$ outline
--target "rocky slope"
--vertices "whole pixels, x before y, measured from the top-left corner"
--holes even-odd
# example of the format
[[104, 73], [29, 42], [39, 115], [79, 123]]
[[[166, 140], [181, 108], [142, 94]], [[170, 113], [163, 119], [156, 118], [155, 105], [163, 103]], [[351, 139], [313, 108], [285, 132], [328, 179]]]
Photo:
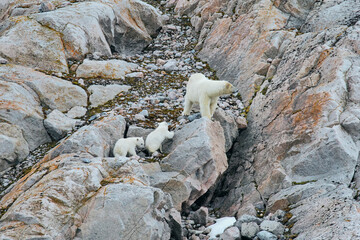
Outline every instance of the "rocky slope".
[[[359, 182], [358, 172], [360, 109], [357, 91], [360, 81], [360, 5], [354, 0], [317, 2], [307, 1], [170, 0], [161, 2], [149, 1], [155, 7], [138, 0], [51, 1], [21, 0], [6, 0], [0, 4], [0, 141], [1, 201], [0, 239], [207, 239], [211, 238], [230, 239], [360, 239], [357, 226], [360, 220], [358, 196]], [[229, 80], [241, 90], [241, 100], [236, 96], [221, 98], [213, 121], [201, 119], [195, 114], [186, 119], [180, 117], [187, 76], [199, 71], [209, 77]], [[164, 145], [165, 153], [151, 157], [140, 151], [140, 157], [115, 159], [111, 155], [116, 139], [125, 136], [146, 136], [160, 121], [168, 121], [176, 137]], [[207, 226], [220, 216], [237, 217], [219, 219], [211, 234]]]
[[244, 213], [256, 214], [255, 209], [272, 213], [279, 209], [286, 210], [294, 216], [291, 220], [292, 232], [299, 239], [360, 239], [360, 232], [354, 227], [359, 220], [358, 185], [357, 169], [359, 154], [359, 103], [357, 96], [360, 75], [359, 62], [360, 5], [353, 1], [258, 1], [179, 1], [175, 3], [175, 9], [180, 15], [185, 14], [190, 17], [193, 25], [201, 34], [197, 46], [200, 58], [209, 62], [210, 66], [217, 70], [218, 77], [231, 79], [240, 89], [247, 111], [248, 128], [239, 136], [233, 148], [228, 170], [219, 184], [211, 201], [213, 207], [220, 208], [223, 213], [238, 216]]

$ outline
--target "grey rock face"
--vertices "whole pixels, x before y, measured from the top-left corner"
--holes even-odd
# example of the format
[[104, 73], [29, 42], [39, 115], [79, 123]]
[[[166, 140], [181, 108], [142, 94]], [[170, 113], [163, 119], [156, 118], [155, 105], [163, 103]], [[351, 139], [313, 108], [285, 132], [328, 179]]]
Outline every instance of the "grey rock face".
[[36, 95], [32, 90], [25, 86], [23, 87], [15, 83], [4, 81], [0, 81], [0, 93], [1, 97], [0, 108], [0, 118], [5, 121], [10, 123], [16, 125], [22, 129], [24, 138], [28, 144], [30, 151], [34, 149], [43, 143], [50, 142], [51, 140], [44, 127], [43, 122], [44, 117], [40, 105], [40, 103]]
[[[143, 178], [144, 172], [137, 161], [126, 158], [120, 161], [110, 158], [95, 158], [88, 154], [64, 154], [50, 161], [46, 158], [33, 169], [23, 180], [15, 185], [12, 192], [2, 198], [0, 204], [1, 209], [9, 208], [6, 213], [2, 216], [0, 226], [5, 230], [0, 233], [0, 238], [18, 238], [20, 233], [22, 238], [36, 238], [40, 237], [68, 239], [102, 239], [110, 237], [112, 239], [170, 239], [170, 230], [166, 221], [166, 212], [173, 207], [169, 196], [158, 189], [146, 186]], [[173, 217], [177, 213], [172, 210]], [[34, 207], [40, 205], [44, 207], [38, 208]]]
[[163, 160], [161, 164], [162, 171], [173, 171], [180, 172], [186, 177], [186, 181], [191, 187], [191, 192], [189, 200], [185, 203], [189, 206], [198, 198], [203, 194], [215, 183], [217, 179], [227, 168], [227, 159], [225, 153], [225, 141], [222, 128], [219, 123], [211, 121], [205, 118], [201, 118], [190, 123], [180, 130], [175, 133], [171, 146], [163, 147], [164, 151], [169, 153]]
[[[52, 29], [44, 27], [36, 21], [32, 19], [18, 17], [18, 22], [13, 27], [1, 34], [0, 39], [0, 54], [13, 62], [19, 63], [23, 65], [47, 71], [52, 71], [68, 73], [68, 68], [65, 55], [62, 44], [60, 34]], [[21, 47], [14, 47], [16, 46], [23, 46]]]
[[92, 107], [96, 107], [105, 103], [110, 100], [112, 100], [115, 96], [121, 92], [125, 92], [131, 88], [130, 86], [113, 84], [114, 85], [101, 86], [103, 85], [93, 85], [88, 88], [88, 89], [91, 93], [89, 100], [90, 100], [91, 106]]
[[0, 172], [10, 166], [17, 162], [20, 162], [26, 158], [29, 153], [29, 147], [23, 136], [21, 129], [17, 126], [6, 123], [0, 123]]
[[37, 95], [42, 105], [50, 108], [51, 109], [57, 109], [60, 111], [65, 112], [76, 106], [87, 106], [87, 95], [84, 89], [71, 83], [71, 82], [63, 80], [59, 78], [50, 76], [27, 67], [20, 66], [16, 65], [6, 65], [0, 67], [0, 76], [7, 81], [14, 82], [23, 86], [25, 85], [33, 90]]
[[170, 238], [170, 230], [165, 220], [165, 216], [161, 209], [170, 209], [171, 203], [165, 194], [159, 189], [149, 187], [118, 183], [109, 185], [104, 187], [83, 207], [79, 210], [79, 214], [84, 222], [81, 226], [78, 239], [134, 239], [161, 239], [165, 240]]
[[224, 110], [223, 110], [219, 108], [218, 107], [213, 116], [214, 120], [219, 121], [224, 131], [225, 141], [225, 151], [229, 151], [233, 144], [233, 143], [238, 136], [239, 135], [238, 126], [238, 125], [235, 119], [231, 116], [226, 114]]
[[53, 110], [47, 117], [44, 121], [44, 125], [48, 132], [51, 137], [55, 140], [59, 140], [63, 137], [69, 132], [75, 128], [77, 121], [77, 120], [68, 117], [64, 115], [64, 114], [57, 110]]
[[154, 130], [152, 129], [147, 129], [139, 127], [132, 125], [128, 127], [127, 137], [143, 137], [145, 140], [147, 136], [148, 135]]

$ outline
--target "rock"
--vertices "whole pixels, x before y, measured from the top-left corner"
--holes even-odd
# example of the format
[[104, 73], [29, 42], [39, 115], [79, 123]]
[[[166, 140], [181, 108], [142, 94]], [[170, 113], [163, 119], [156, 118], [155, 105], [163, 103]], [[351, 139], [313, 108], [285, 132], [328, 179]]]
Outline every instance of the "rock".
[[0, 64], [7, 64], [8, 62], [9, 61], [5, 59], [0, 57]]
[[245, 214], [245, 215], [240, 216], [237, 220], [235, 224], [235, 226], [237, 226], [240, 230], [241, 228], [241, 224], [243, 223], [247, 223], [254, 222], [258, 224], [258, 225], [263, 221], [260, 218], [250, 215]]
[[168, 223], [171, 230], [171, 239], [178, 240], [182, 240], [182, 235], [183, 237], [182, 231], [182, 227], [181, 216], [179, 212], [173, 208], [168, 211], [169, 217], [168, 215], [169, 220]]
[[51, 140], [43, 124], [44, 117], [40, 103], [35, 94], [32, 90], [25, 86], [23, 87], [15, 83], [4, 81], [0, 81], [0, 94], [1, 98], [0, 105], [0, 119], [10, 124], [17, 125], [22, 131], [23, 136], [27, 143], [31, 152], [33, 150], [40, 145], [51, 141]]
[[148, 134], [149, 134], [154, 130], [152, 129], [146, 129], [141, 127], [133, 126], [135, 125], [130, 125], [127, 132], [127, 137], [143, 137], [144, 139], [145, 140]]
[[[68, 73], [68, 68], [60, 34], [52, 29], [43, 26], [36, 21], [32, 19], [24, 17], [17, 17], [13, 21], [16, 23], [9, 29], [1, 34], [0, 39], [0, 52], [2, 56], [7, 58], [11, 62], [15, 62], [27, 66], [46, 71], [51, 71]], [[23, 46], [21, 47], [14, 47], [16, 46]]]
[[259, 231], [260, 229], [258, 225], [254, 222], [245, 223], [247, 222], [241, 224], [241, 236], [249, 238], [254, 238]]
[[240, 232], [238, 228], [236, 227], [232, 227], [228, 228], [220, 235], [220, 239], [225, 240], [240, 240], [241, 238]]
[[190, 213], [189, 218], [193, 220], [194, 220], [195, 224], [206, 225], [209, 213], [208, 212], [208, 208], [204, 207], [200, 207], [197, 211], [193, 212]]
[[138, 65], [121, 60], [113, 60], [101, 61], [91, 60], [85, 59], [83, 63], [77, 68], [76, 73], [76, 77], [87, 78], [99, 78], [120, 79], [124, 79], [126, 74], [130, 72], [138, 67]]
[[69, 82], [56, 77], [49, 76], [45, 74], [26, 67], [15, 65], [7, 65], [5, 66], [0, 66], [0, 76], [7, 81], [15, 82], [19, 84], [24, 85], [24, 84], [33, 90], [37, 95], [40, 100], [42, 105], [47, 107], [51, 109], [57, 109], [60, 111], [65, 112], [76, 106], [87, 106], [87, 95], [84, 89]]
[[134, 73], [129, 73], [125, 75], [125, 77], [132, 78], [144, 78], [144, 73], [142, 72], [132, 72]]
[[278, 209], [270, 218], [270, 220], [281, 222], [282, 222], [286, 214], [286, 212], [280, 209]]
[[113, 148], [116, 142], [119, 138], [123, 138], [125, 129], [126, 123], [123, 117], [119, 116], [111, 116], [111, 115], [99, 121], [98, 121], [91, 125], [82, 127], [69, 137], [65, 139], [55, 148], [50, 151], [46, 156], [47, 159], [52, 159], [62, 154], [71, 153], [88, 153], [94, 156], [99, 156], [104, 157], [109, 155]]
[[270, 232], [276, 235], [282, 235], [284, 232], [285, 227], [280, 223], [275, 221], [265, 220], [260, 224], [260, 228], [261, 230]]
[[193, 203], [201, 196], [215, 183], [217, 179], [227, 168], [227, 160], [224, 147], [225, 145], [225, 141], [222, 128], [218, 122], [213, 122], [205, 118], [201, 118], [186, 125], [180, 130], [175, 132], [173, 140], [169, 146], [163, 146], [164, 152], [169, 153], [161, 162], [161, 167], [163, 171], [172, 172], [170, 171], [181, 172], [186, 177], [186, 181], [191, 187], [191, 194], [186, 203], [188, 207]]
[[238, 136], [239, 134], [238, 130], [238, 126], [235, 120], [232, 116], [226, 114], [224, 110], [217, 108], [213, 116], [213, 119], [220, 122], [220, 124], [222, 127], [224, 131], [225, 141], [225, 148], [226, 152], [230, 150], [233, 144], [233, 143]]
[[[165, 220], [163, 211], [167, 208], [171, 207], [165, 194], [161, 190], [149, 187], [118, 183], [105, 186], [84, 206], [79, 210], [79, 214], [83, 223], [79, 229], [79, 239], [90, 239], [95, 238], [104, 239], [109, 238], [114, 239], [118, 238], [122, 239], [126, 238], [131, 239], [170, 239], [170, 234], [169, 227]], [[117, 214], [113, 214], [115, 210]]]
[[9, 124], [4, 122], [5, 123], [0, 123], [0, 172], [13, 165], [24, 160], [28, 156], [29, 152], [29, 147], [23, 136], [21, 129], [16, 125]]
[[278, 239], [277, 236], [269, 232], [265, 231], [261, 231], [257, 233], [257, 237], [261, 240], [276, 240]]
[[55, 7], [51, 2], [41, 2], [39, 10], [41, 12], [47, 12], [52, 11], [56, 8]]
[[139, 0], [135, 0], [131, 1], [127, 0], [123, 1], [108, 1], [98, 0], [110, 5], [115, 13], [117, 18], [117, 25], [115, 28], [114, 46], [116, 52], [127, 55], [132, 55], [141, 51], [151, 42], [152, 38], [157, 35], [158, 31], [164, 24], [164, 18], [159, 10], [144, 2]]
[[75, 119], [73, 118], [80, 118], [84, 116], [87, 112], [87, 109], [83, 107], [79, 106], [74, 106], [76, 107], [71, 108], [66, 114], [67, 117]]
[[[114, 238], [128, 236], [134, 236], [130, 239], [170, 239], [170, 231], [164, 215], [171, 207], [171, 200], [161, 190], [146, 186], [142, 182], [138, 175], [141, 168], [136, 160], [127, 159], [119, 163], [113, 158], [95, 158], [88, 154], [64, 154], [52, 160], [44, 159], [36, 166], [18, 183], [14, 186], [13, 191], [2, 198], [0, 202], [0, 209], [8, 209], [1, 219], [1, 226], [5, 228], [1, 233], [0, 238], [15, 238], [20, 232], [24, 238], [32, 238], [39, 236], [33, 233], [40, 231], [42, 238], [46, 237], [50, 239], [55, 237], [77, 239], [88, 239], [96, 236], [102, 239], [109, 237]], [[40, 203], [44, 208], [38, 209], [33, 207]], [[90, 163], [83, 163], [85, 158], [90, 160]], [[114, 211], [118, 214], [109, 214]]]
[[92, 85], [87, 89], [89, 90], [91, 94], [89, 99], [91, 104], [91, 107], [96, 107], [105, 103], [112, 99], [121, 92], [125, 92], [129, 90], [131, 87], [126, 85], [120, 85], [114, 84], [112, 85], [103, 86], [101, 85]]
[[68, 117], [64, 115], [64, 114], [57, 110], [53, 110], [47, 117], [44, 121], [44, 125], [50, 136], [56, 141], [57, 141], [66, 136], [66, 134], [74, 129], [77, 122], [77, 120]]
[[161, 168], [160, 171], [149, 174], [151, 187], [152, 186], [162, 189], [161, 190], [170, 194], [175, 208], [176, 210], [181, 211], [183, 202], [187, 201], [190, 195], [191, 189], [188, 182], [186, 180], [185, 176], [177, 172], [161, 172]]
[[173, 71], [178, 70], [177, 64], [178, 64], [177, 60], [173, 59], [172, 59], [168, 61], [167, 62], [167, 63], [163, 65], [163, 69], [168, 72], [169, 72]]

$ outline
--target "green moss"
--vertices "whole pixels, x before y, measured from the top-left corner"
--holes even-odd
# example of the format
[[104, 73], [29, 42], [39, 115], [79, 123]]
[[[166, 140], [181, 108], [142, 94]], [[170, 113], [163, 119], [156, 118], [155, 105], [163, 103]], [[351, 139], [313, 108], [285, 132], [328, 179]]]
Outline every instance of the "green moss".
[[260, 92], [264, 95], [266, 95], [268, 88], [269, 87], [264, 87], [262, 91]]
[[310, 181], [296, 182], [292, 182], [293, 187], [295, 185], [304, 185], [308, 183], [317, 182], [317, 180], [308, 180]]

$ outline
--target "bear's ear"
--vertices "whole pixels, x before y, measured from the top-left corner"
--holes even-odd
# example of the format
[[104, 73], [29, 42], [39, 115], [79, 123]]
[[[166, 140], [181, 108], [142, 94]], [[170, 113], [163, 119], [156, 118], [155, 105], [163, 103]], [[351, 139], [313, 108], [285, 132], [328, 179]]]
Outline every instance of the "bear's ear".
[[227, 83], [226, 86], [226, 88], [230, 90], [232, 88], [232, 84], [231, 83]]

